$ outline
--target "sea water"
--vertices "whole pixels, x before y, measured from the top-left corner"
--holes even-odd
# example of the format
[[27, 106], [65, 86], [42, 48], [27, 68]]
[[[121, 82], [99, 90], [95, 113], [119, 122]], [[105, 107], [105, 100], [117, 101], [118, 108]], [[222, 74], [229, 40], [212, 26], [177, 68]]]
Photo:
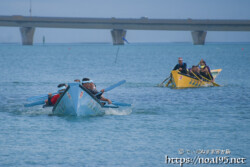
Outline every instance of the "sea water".
[[[179, 164], [166, 163], [166, 156], [174, 158], [212, 157], [246, 158], [246, 163], [249, 164], [250, 151], [250, 43], [207, 43], [203, 46], [195, 46], [190, 43], [145, 43], [143, 44], [129, 44], [122, 46], [114, 46], [110, 44], [52, 44], [28, 46], [22, 46], [18, 44], [0, 44], [0, 166], [110, 166], [179, 166]], [[52, 116], [51, 109], [44, 109], [40, 106], [26, 108], [22, 105], [27, 103], [26, 99], [31, 96], [56, 92], [58, 83], [68, 83], [84, 77], [92, 78], [100, 90], [124, 79], [127, 83], [103, 95], [112, 100], [133, 104], [131, 108], [125, 108], [118, 110], [108, 110], [104, 116], [86, 117]], [[182, 57], [189, 67], [197, 65], [202, 57], [212, 69], [223, 69], [215, 80], [221, 87], [178, 89], [163, 88], [155, 86], [169, 76], [170, 72], [177, 63], [178, 57]], [[215, 151], [220, 149], [221, 153], [216, 155]], [[234, 166], [248, 166], [245, 164], [238, 164]], [[183, 166], [193, 166], [193, 164], [189, 165], [183, 164]], [[207, 164], [203, 166], [211, 166]]]

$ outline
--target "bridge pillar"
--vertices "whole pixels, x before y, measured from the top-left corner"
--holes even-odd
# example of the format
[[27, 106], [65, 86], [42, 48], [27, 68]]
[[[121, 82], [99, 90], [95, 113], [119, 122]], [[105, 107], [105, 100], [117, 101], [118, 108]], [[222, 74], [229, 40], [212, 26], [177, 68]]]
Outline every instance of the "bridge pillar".
[[194, 31], [192, 32], [193, 44], [196, 45], [204, 45], [205, 44], [205, 40], [207, 32], [205, 31]]
[[126, 30], [120, 29], [113, 29], [111, 32], [112, 37], [113, 41], [113, 45], [124, 45], [124, 41], [123, 38], [125, 38], [126, 32]]
[[35, 30], [35, 28], [33, 27], [20, 27], [20, 29], [22, 40], [22, 44], [25, 45], [33, 45], [33, 38]]

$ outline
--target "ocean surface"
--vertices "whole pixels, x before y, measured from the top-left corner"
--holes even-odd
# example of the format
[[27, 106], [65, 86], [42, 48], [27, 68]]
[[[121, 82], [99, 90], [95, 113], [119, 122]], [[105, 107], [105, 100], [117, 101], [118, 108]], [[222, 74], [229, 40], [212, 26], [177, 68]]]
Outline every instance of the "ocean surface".
[[[227, 164], [226, 166], [247, 167], [250, 163], [250, 78], [249, 74], [250, 68], [250, 43], [208, 43], [203, 46], [195, 46], [190, 43], [143, 43], [141, 44], [129, 44], [122, 46], [114, 46], [110, 44], [52, 44], [28, 46], [22, 46], [18, 44], [0, 44], [0, 166], [21, 166], [25, 167], [32, 166], [84, 166], [88, 167], [101, 166], [135, 167], [140, 166], [146, 167], [161, 166], [181, 166], [178, 164], [170, 164], [165, 162], [165, 156], [176, 158], [192, 158], [196, 156], [214, 158], [212, 157], [246, 158], [246, 164]], [[132, 107], [117, 111], [113, 110], [107, 111], [105, 115], [92, 117], [75, 117], [51, 115], [51, 109], [44, 109], [40, 106], [25, 108], [23, 104], [27, 103], [26, 99], [31, 96], [56, 92], [58, 83], [68, 83], [84, 77], [88, 77], [95, 81], [98, 90], [107, 87], [123, 79], [127, 81], [124, 85], [104, 94], [109, 99], [132, 104]], [[223, 69], [215, 81], [222, 87], [215, 87], [180, 89], [163, 88], [155, 86], [169, 76], [171, 70], [177, 63], [178, 57], [182, 57], [189, 67], [198, 63], [202, 57], [212, 69]], [[220, 150], [221, 154], [215, 154], [212, 150]], [[202, 150], [209, 150], [208, 154], [202, 154]], [[212, 166], [221, 166], [224, 164], [216, 164]], [[208, 164], [202, 165], [197, 166], [211, 166]], [[196, 166], [191, 164], [182, 166]], [[223, 151], [227, 150], [227, 154]]]

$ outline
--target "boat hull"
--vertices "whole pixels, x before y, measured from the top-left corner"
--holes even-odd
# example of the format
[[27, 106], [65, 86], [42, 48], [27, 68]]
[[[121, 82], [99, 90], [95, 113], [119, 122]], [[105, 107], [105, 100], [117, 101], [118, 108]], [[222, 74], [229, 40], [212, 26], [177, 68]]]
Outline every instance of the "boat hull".
[[172, 82], [172, 88], [187, 88], [202, 87], [206, 87], [214, 85], [210, 82], [206, 82], [206, 81], [199, 80], [193, 77], [185, 75], [186, 74], [181, 74], [181, 73], [177, 71], [173, 71], [171, 72], [172, 76], [171, 80]]
[[[195, 77], [190, 76], [185, 74], [181, 74], [178, 70], [173, 70], [171, 73], [172, 77], [171, 78], [171, 87], [174, 88], [189, 88], [206, 87], [212, 86], [214, 85], [210, 82], [206, 80], [200, 80]], [[222, 70], [223, 69], [214, 69], [216, 70], [211, 70], [211, 72], [214, 78], [215, 79], [219, 74]], [[165, 86], [167, 87], [169, 85], [170, 81]]]
[[214, 69], [216, 70], [211, 70], [211, 74], [212, 74], [214, 79], [217, 77], [222, 70], [223, 69]]
[[55, 105], [52, 110], [53, 114], [62, 115], [66, 115], [85, 116], [90, 116], [103, 115], [105, 112], [103, 106], [103, 104], [94, 96], [87, 90], [83, 87], [77, 83], [70, 83], [68, 87], [59, 99]]

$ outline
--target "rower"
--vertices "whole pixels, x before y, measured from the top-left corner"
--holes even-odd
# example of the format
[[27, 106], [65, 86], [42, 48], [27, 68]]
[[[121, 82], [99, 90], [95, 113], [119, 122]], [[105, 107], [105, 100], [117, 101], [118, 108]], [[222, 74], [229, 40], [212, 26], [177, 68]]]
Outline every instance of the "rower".
[[183, 60], [180, 56], [178, 59], [178, 63], [174, 68], [173, 70], [178, 70], [182, 73], [187, 74], [187, 67], [186, 63], [183, 63]]
[[[198, 80], [202, 78], [200, 75], [200, 70], [198, 66], [194, 66], [194, 64], [190, 70], [189, 68], [189, 75], [192, 76], [198, 79]], [[199, 78], [197, 78], [197, 77], [198, 77]]]
[[205, 61], [202, 59], [201, 60], [199, 64], [200, 64], [200, 74], [208, 80], [210, 80], [214, 82], [214, 79], [211, 73], [209, 66], [207, 66]]
[[76, 82], [80, 83], [80, 80], [79, 79], [75, 79], [74, 82]]
[[[99, 93], [96, 88], [96, 86], [93, 81], [88, 78], [83, 78], [82, 81], [82, 86], [87, 89], [94, 95], [98, 94]], [[104, 89], [102, 89], [101, 92], [101, 94], [96, 96], [99, 100], [105, 101], [109, 102], [107, 103], [110, 104], [112, 103], [111, 100], [108, 99], [102, 96], [103, 92], [104, 94]]]
[[52, 95], [51, 93], [48, 94], [48, 98], [49, 99], [45, 100], [45, 102], [47, 106], [51, 106], [55, 105], [60, 96], [63, 94], [67, 87], [67, 85], [63, 83], [64, 84], [60, 84], [56, 87], [58, 87], [58, 94], [57, 94], [53, 96]]

